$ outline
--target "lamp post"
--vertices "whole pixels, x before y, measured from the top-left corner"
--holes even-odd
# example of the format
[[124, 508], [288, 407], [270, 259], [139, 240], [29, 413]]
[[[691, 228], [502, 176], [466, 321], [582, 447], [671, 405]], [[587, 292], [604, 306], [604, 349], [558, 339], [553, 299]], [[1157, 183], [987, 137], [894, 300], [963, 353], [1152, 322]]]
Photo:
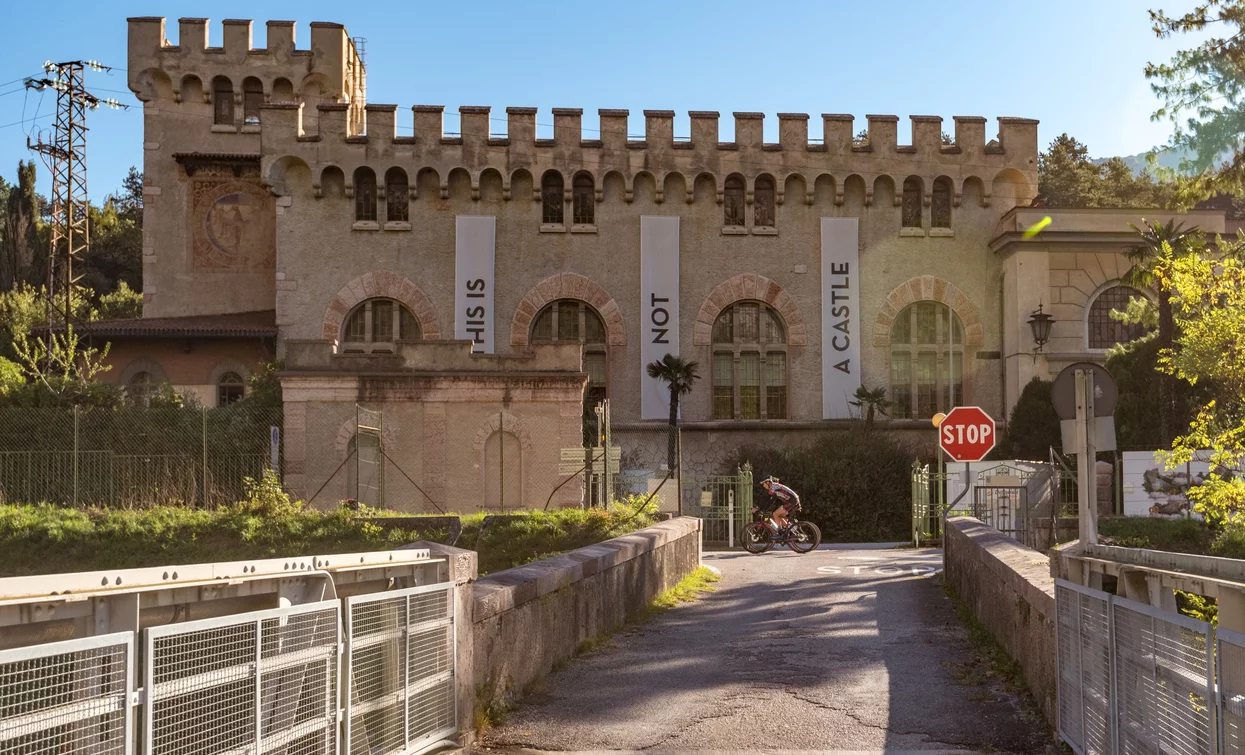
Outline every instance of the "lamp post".
[[1028, 321], [1036, 347], [1035, 352], [1035, 358], [1037, 352], [1041, 352], [1045, 344], [1049, 341], [1051, 330], [1054, 320], [1052, 316], [1043, 312], [1043, 306], [1039, 303], [1039, 309], [1033, 313]]

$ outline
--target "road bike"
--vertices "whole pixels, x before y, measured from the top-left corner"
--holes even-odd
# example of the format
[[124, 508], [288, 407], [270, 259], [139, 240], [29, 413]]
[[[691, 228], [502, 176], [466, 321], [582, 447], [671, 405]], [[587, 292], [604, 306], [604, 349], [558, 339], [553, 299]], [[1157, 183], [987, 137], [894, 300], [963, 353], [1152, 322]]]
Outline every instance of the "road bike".
[[769, 516], [761, 513], [759, 507], [754, 507], [752, 511], [753, 521], [744, 528], [742, 538], [744, 547], [749, 553], [756, 554], [764, 553], [777, 545], [787, 545], [794, 553], [803, 554], [812, 551], [821, 543], [821, 531], [813, 522], [795, 520], [794, 516], [789, 516], [789, 525], [785, 528], [778, 528]]

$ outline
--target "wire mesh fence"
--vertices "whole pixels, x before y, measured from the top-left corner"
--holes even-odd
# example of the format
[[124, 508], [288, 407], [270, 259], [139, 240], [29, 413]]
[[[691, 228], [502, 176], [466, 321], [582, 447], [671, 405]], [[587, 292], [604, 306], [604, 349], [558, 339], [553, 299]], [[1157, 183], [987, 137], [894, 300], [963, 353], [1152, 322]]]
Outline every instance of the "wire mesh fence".
[[213, 506], [235, 502], [244, 496], [244, 477], [258, 478], [268, 466], [280, 470], [282, 413], [280, 409], [238, 405], [213, 409], [77, 408], [0, 408], [0, 502], [48, 503], [83, 506], [146, 506], [162, 504]]
[[1127, 753], [1241, 753], [1242, 693], [1245, 663], [1245, 636], [1183, 615], [1057, 579], [1056, 586], [1058, 678], [1058, 729], [1063, 738], [1079, 755]]

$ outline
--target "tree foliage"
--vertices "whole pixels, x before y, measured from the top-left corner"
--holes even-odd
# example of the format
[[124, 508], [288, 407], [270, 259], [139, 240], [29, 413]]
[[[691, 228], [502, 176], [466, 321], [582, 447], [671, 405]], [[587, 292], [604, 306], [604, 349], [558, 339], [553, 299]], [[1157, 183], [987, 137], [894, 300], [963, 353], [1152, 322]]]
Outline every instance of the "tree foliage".
[[1240, 475], [1245, 459], [1245, 344], [1240, 335], [1245, 332], [1245, 268], [1229, 244], [1228, 253], [1214, 257], [1205, 254], [1177, 254], [1165, 243], [1156, 259], [1155, 274], [1171, 295], [1177, 343], [1171, 348], [1160, 349], [1159, 369], [1208, 392], [1187, 431], [1174, 441], [1168, 462], [1180, 464], [1191, 461], [1199, 449], [1211, 449], [1212, 476], [1204, 483], [1191, 488], [1188, 495], [1195, 508], [1211, 521], [1245, 524], [1245, 482]]
[[1171, 202], [1173, 189], [1170, 184], [1157, 182], [1148, 171], [1136, 176], [1121, 158], [1112, 158], [1102, 165], [1091, 161], [1086, 145], [1065, 133], [1053, 139], [1046, 151], [1039, 155], [1039, 195], [1047, 206], [1059, 208], [1072, 207], [1139, 207], [1165, 207]]
[[1175, 126], [1168, 148], [1190, 156], [1181, 161], [1178, 198], [1184, 207], [1220, 191], [1240, 196], [1245, 178], [1245, 5], [1245, 0], [1200, 0], [1187, 12], [1170, 16], [1160, 9], [1149, 12], [1154, 32], [1159, 39], [1192, 34], [1199, 42], [1177, 52], [1167, 63], [1147, 63], [1145, 74], [1153, 91], [1163, 104], [1153, 115], [1154, 120], [1167, 119]]
[[1009, 417], [1007, 428], [991, 455], [993, 459], [1011, 459], [1040, 461], [1049, 459], [1051, 448], [1061, 448], [1061, 436], [1059, 420], [1051, 401], [1051, 382], [1035, 377], [1024, 387]]

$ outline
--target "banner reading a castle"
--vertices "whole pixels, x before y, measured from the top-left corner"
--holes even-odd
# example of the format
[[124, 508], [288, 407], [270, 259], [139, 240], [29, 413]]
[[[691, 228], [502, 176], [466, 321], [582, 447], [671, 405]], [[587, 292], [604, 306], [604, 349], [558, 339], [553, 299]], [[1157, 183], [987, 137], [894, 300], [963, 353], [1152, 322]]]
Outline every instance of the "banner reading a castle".
[[669, 390], [664, 382], [648, 376], [646, 366], [668, 354], [679, 356], [679, 217], [641, 216], [641, 343], [640, 347], [641, 419], [669, 419]]
[[196, 177], [191, 186], [191, 230], [193, 267], [200, 270], [239, 271], [275, 269], [275, 205], [271, 194], [256, 182]]
[[860, 330], [860, 279], [858, 218], [821, 218], [821, 306], [823, 419], [840, 419], [853, 417], [850, 402], [861, 383]]
[[454, 326], [456, 339], [472, 341], [474, 353], [494, 353], [495, 216], [457, 216], [455, 248], [455, 309]]

